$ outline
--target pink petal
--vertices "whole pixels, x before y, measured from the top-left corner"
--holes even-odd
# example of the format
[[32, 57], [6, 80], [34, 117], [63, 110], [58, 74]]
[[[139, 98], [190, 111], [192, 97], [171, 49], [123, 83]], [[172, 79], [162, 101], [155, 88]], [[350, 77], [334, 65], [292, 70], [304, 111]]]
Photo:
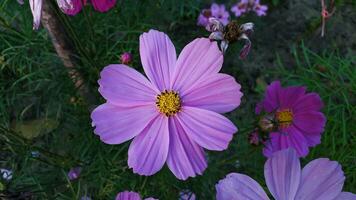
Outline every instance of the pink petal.
[[59, 7], [62, 11], [63, 12], [68, 15], [75, 15], [80, 12], [83, 6], [82, 0], [57, 0], [57, 3]]
[[291, 128], [286, 129], [283, 131], [270, 133], [270, 139], [265, 148], [264, 153], [266, 153], [265, 156], [269, 157], [273, 154], [270, 153], [278, 152], [277, 151], [289, 148], [294, 148], [296, 151], [299, 157], [303, 157], [307, 155], [309, 152], [308, 145], [307, 141], [304, 136], [300, 131], [293, 127], [289, 127]]
[[33, 17], [33, 29], [38, 29], [40, 25], [42, 9], [42, 0], [29, 0], [31, 10]]
[[216, 198], [218, 200], [266, 200], [270, 199], [268, 197], [260, 185], [254, 180], [248, 176], [242, 174], [234, 173], [230, 173], [215, 186], [217, 191]]
[[[276, 110], [279, 106], [279, 94], [281, 90], [282, 89], [279, 81], [274, 81], [266, 88], [265, 97], [263, 101], [262, 102], [263, 107], [266, 112], [271, 112]], [[259, 113], [257, 113], [258, 115], [261, 110], [255, 110]]]
[[116, 0], [92, 0], [90, 1], [96, 11], [102, 12], [106, 12], [115, 6], [116, 2]]
[[348, 192], [342, 192], [333, 200], [356, 200], [356, 195], [352, 193]]
[[115, 105], [129, 107], [127, 106], [150, 105], [155, 105], [156, 96], [159, 92], [152, 85], [144, 76], [135, 70], [125, 65], [117, 64], [113, 64], [104, 68], [101, 73], [101, 78], [98, 82], [100, 86], [99, 91], [104, 98], [109, 102]]
[[237, 132], [237, 129], [231, 121], [222, 115], [218, 114], [214, 112], [198, 108], [184, 106], [181, 112], [178, 113], [177, 118], [180, 123], [182, 127], [190, 138], [204, 148], [211, 150], [215, 150], [219, 151], [227, 148], [229, 143], [231, 140], [234, 133]]
[[168, 156], [167, 160], [167, 164], [169, 168], [174, 174], [178, 179], [185, 180], [189, 177], [194, 177], [198, 174], [201, 175], [205, 169], [206, 169], [207, 165], [204, 154], [203, 149], [188, 137], [186, 133], [179, 123], [175, 117], [171, 117], [169, 120], [170, 138], [170, 144]]
[[240, 91], [241, 86], [237, 83], [233, 77], [225, 74], [218, 73], [203, 79], [200, 79], [197, 84], [182, 93], [182, 98], [185, 106], [196, 107], [213, 111], [220, 113], [223, 113], [231, 111], [240, 105], [241, 99], [243, 95]]
[[154, 30], [151, 30], [147, 33], [143, 33], [140, 37], [140, 51], [141, 61], [145, 72], [151, 82], [161, 91], [166, 89], [170, 89], [170, 79], [172, 74], [175, 67], [176, 59], [176, 53], [175, 48], [169, 37], [165, 33]]
[[279, 109], [287, 109], [291, 108], [294, 103], [300, 98], [304, 96], [306, 89], [305, 87], [296, 86], [292, 86], [290, 87], [282, 88], [279, 93]]
[[331, 161], [326, 158], [321, 158], [312, 161], [303, 168], [302, 173], [301, 183], [297, 194], [296, 199], [311, 200], [332, 200], [336, 198], [340, 194], [342, 190], [345, 178], [342, 170], [340, 165], [335, 161]]
[[162, 115], [158, 115], [158, 117], [151, 122], [132, 142], [129, 148], [128, 157], [128, 164], [130, 168], [133, 168], [134, 173], [147, 176], [152, 175], [158, 171], [162, 168], [167, 158], [169, 147], [169, 136], [168, 117]]
[[279, 151], [273, 154], [273, 156], [266, 161], [264, 168], [264, 172], [267, 186], [275, 199], [280, 200], [294, 200], [298, 189], [301, 177], [301, 170], [300, 163], [295, 150], [291, 149], [287, 149], [285, 150]]
[[129, 191], [126, 191], [118, 193], [115, 199], [116, 200], [141, 200], [141, 198], [139, 194], [135, 192]]
[[309, 134], [320, 134], [324, 131], [324, 127], [326, 122], [326, 119], [324, 115], [320, 112], [312, 111], [308, 111], [310, 112], [299, 113], [295, 113], [293, 117], [293, 125], [294, 125], [300, 129], [302, 131], [306, 133], [308, 133], [304, 135], [306, 136]]
[[200, 78], [203, 78], [219, 72], [222, 66], [223, 60], [223, 56], [221, 51], [220, 51], [216, 42], [212, 42], [206, 38], [198, 38], [193, 41], [186, 46], [184, 48], [178, 58], [175, 70], [173, 75], [172, 82], [172, 88], [180, 92], [182, 92], [193, 86]]
[[293, 106], [293, 112], [295, 113], [311, 111], [318, 111], [322, 109], [323, 105], [323, 103], [319, 95], [315, 93], [309, 93], [298, 99]]
[[93, 126], [96, 126], [95, 131], [94, 129], [95, 134], [99, 135], [102, 141], [108, 144], [118, 144], [122, 143], [131, 139], [137, 135], [159, 114], [154, 106], [149, 105], [143, 106], [139, 106], [130, 108], [124, 107], [120, 107], [113, 105], [109, 103], [105, 103], [95, 108], [91, 115], [92, 122]]

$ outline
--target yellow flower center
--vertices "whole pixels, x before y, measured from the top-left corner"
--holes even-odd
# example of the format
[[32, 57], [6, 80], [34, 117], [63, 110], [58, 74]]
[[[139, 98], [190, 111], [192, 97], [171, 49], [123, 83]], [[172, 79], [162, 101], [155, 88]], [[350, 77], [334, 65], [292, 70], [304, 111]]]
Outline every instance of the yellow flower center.
[[179, 96], [177, 92], [173, 91], [168, 91], [166, 90], [161, 93], [162, 94], [157, 95], [157, 98], [156, 103], [157, 107], [161, 113], [166, 115], [168, 117], [173, 115], [180, 111], [181, 107], [181, 101]]
[[289, 109], [283, 109], [285, 110], [277, 111], [276, 113], [276, 117], [278, 124], [280, 128], [285, 128], [287, 127], [292, 123], [293, 119], [293, 114], [291, 110]]

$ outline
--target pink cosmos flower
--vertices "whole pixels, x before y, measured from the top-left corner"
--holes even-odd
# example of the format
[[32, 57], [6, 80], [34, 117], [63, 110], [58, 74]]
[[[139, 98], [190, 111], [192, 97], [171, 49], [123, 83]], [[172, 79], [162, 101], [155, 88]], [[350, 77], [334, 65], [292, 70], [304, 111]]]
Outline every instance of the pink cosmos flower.
[[58, 7], [63, 11], [61, 12], [63, 12], [68, 15], [75, 15], [81, 11], [83, 6], [84, 5], [86, 4], [86, 0], [57, 0]]
[[207, 26], [209, 22], [209, 18], [213, 17], [220, 21], [223, 25], [227, 25], [229, 22], [230, 15], [228, 11], [227, 12], [224, 4], [218, 5], [220, 4], [213, 3], [210, 8], [211, 9], [203, 9], [198, 18], [198, 20], [197, 25], [206, 27]]
[[111, 9], [111, 8], [115, 6], [116, 2], [116, 0], [91, 0], [91, 4], [93, 5], [94, 9], [100, 12], [106, 12]]
[[269, 138], [263, 151], [265, 156], [270, 157], [274, 152], [291, 147], [297, 151], [298, 156], [305, 157], [309, 152], [308, 147], [315, 146], [320, 143], [321, 133], [323, 132], [326, 121], [325, 116], [320, 111], [323, 105], [319, 95], [315, 93], [306, 93], [306, 88], [297, 86], [282, 88], [279, 81], [274, 81], [267, 87], [264, 100], [256, 106], [256, 113], [261, 115], [259, 123], [260, 130], [269, 133]]
[[[343, 185], [345, 180], [344, 174], [339, 163], [335, 161], [331, 161], [326, 158], [322, 158], [316, 159], [310, 162], [302, 169], [301, 168], [299, 160], [295, 150], [290, 148], [274, 153], [266, 162], [264, 168], [264, 174], [267, 186], [273, 197], [277, 200], [356, 200], [356, 195], [348, 192], [342, 192]], [[259, 184], [249, 176], [237, 173], [230, 173], [216, 185], [217, 194], [216, 195], [217, 200], [239, 200], [243, 199], [260, 200], [269, 200], [267, 195]]]
[[231, 11], [236, 15], [234, 16], [239, 17], [246, 13], [253, 11], [259, 16], [264, 16], [268, 13], [265, 12], [268, 10], [268, 7], [269, 6], [260, 4], [260, 0], [241, 0], [241, 1], [235, 4], [231, 9]]
[[[139, 194], [135, 192], [129, 191], [126, 191], [118, 193], [115, 199], [116, 200], [141, 200], [141, 198]], [[151, 197], [150, 197], [143, 200], [159, 200]]]
[[120, 64], [113, 64], [104, 68], [101, 73], [99, 92], [108, 101], [95, 109], [91, 116], [95, 130], [95, 134], [99, 135], [101, 140], [108, 144], [119, 144], [134, 138], [129, 148], [128, 157], [128, 165], [136, 173], [143, 175], [152, 175], [161, 169], [165, 162], [177, 178], [184, 180], [197, 174], [202, 174], [207, 166], [203, 148], [220, 151], [226, 149], [237, 129], [232, 122], [220, 114], [234, 110], [240, 103], [241, 97], [240, 86], [233, 77], [219, 72], [223, 62], [223, 55], [219, 50], [216, 42], [212, 42], [206, 38], [197, 38], [185, 47], [177, 59], [174, 45], [166, 34], [153, 30], [140, 36], [140, 54], [143, 67], [148, 79], [130, 67]]

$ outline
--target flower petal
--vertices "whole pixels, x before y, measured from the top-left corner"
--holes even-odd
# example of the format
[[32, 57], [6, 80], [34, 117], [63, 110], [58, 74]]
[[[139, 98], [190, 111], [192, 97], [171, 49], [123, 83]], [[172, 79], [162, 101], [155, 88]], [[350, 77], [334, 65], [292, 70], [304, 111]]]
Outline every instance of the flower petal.
[[269, 157], [273, 154], [268, 153], [268, 150], [273, 153], [283, 149], [292, 148], [296, 150], [298, 157], [302, 157], [306, 156], [309, 152], [308, 146], [308, 142], [304, 136], [300, 131], [293, 127], [289, 128], [279, 132], [274, 132], [270, 133], [270, 139], [265, 148], [264, 153], [267, 153], [265, 156]]
[[220, 51], [216, 42], [212, 42], [206, 38], [198, 38], [193, 41], [186, 46], [184, 48], [178, 58], [175, 70], [173, 74], [172, 83], [172, 88], [177, 91], [182, 92], [195, 84], [199, 79], [210, 75], [219, 72], [222, 66], [223, 60], [223, 56], [221, 51]]
[[38, 29], [40, 25], [42, 9], [42, 0], [29, 0], [31, 10], [33, 17], [33, 29]]
[[213, 111], [220, 113], [230, 112], [231, 111], [240, 105], [241, 99], [243, 95], [240, 91], [241, 86], [237, 83], [233, 77], [225, 74], [218, 73], [203, 79], [200, 79], [197, 84], [185, 91], [181, 95], [185, 106], [196, 107]]
[[297, 100], [293, 106], [293, 112], [296, 113], [311, 111], [318, 111], [322, 109], [323, 105], [323, 103], [319, 95], [315, 93], [309, 93], [305, 95]]
[[200, 176], [206, 168], [207, 164], [204, 154], [203, 149], [188, 137], [186, 133], [179, 123], [175, 117], [171, 117], [169, 120], [170, 140], [170, 144], [168, 156], [167, 160], [167, 164], [169, 168], [174, 174], [178, 179], [185, 180], [189, 177], [195, 177], [198, 173]]
[[106, 12], [115, 6], [116, 2], [116, 0], [92, 0], [90, 1], [96, 11], [102, 12]]
[[161, 91], [166, 89], [170, 89], [170, 79], [173, 71], [175, 67], [176, 59], [176, 53], [175, 48], [169, 37], [165, 33], [154, 30], [151, 30], [147, 33], [143, 33], [140, 37], [140, 51], [141, 61], [145, 72], [148, 77], [153, 84]]
[[68, 15], [75, 15], [81, 11], [83, 6], [82, 0], [57, 0], [58, 7], [63, 11], [61, 12], [63, 12]]
[[306, 89], [305, 87], [297, 86], [292, 86], [290, 87], [282, 88], [279, 93], [279, 109], [287, 109], [291, 108], [294, 103], [299, 99], [305, 95]]
[[219, 151], [227, 148], [230, 141], [231, 141], [233, 134], [238, 130], [231, 121], [222, 115], [218, 114], [214, 112], [198, 108], [183, 106], [182, 111], [177, 114], [177, 118], [180, 123], [182, 127], [190, 138], [204, 148], [211, 150], [215, 150]]
[[217, 191], [216, 198], [218, 200], [266, 200], [270, 199], [268, 197], [260, 185], [254, 180], [248, 176], [242, 174], [234, 173], [230, 173], [215, 186]]
[[293, 118], [293, 125], [294, 125], [300, 129], [302, 131], [311, 134], [320, 134], [324, 131], [324, 127], [326, 122], [326, 119], [323, 113], [315, 111], [308, 111], [310, 112], [298, 113], [294, 114]]
[[108, 144], [118, 144], [122, 143], [131, 139], [137, 135], [159, 114], [154, 106], [140, 106], [129, 108], [116, 106], [109, 103], [105, 103], [95, 108], [91, 115], [92, 122], [93, 126], [96, 126], [95, 131], [94, 129], [95, 134], [99, 135], [102, 141]]
[[265, 97], [263, 101], [262, 100], [262, 105], [263, 109], [256, 109], [256, 114], [260, 114], [261, 111], [271, 112], [276, 110], [279, 106], [279, 94], [282, 88], [281, 89], [281, 85], [279, 81], [275, 81], [268, 85], [265, 92]]
[[333, 200], [356, 200], [356, 194], [355, 194], [348, 192], [341, 192], [337, 197], [337, 198]]
[[336, 198], [340, 194], [342, 190], [345, 178], [344, 174], [339, 163], [335, 161], [331, 161], [326, 158], [321, 158], [312, 161], [303, 168], [302, 173], [301, 183], [296, 196], [296, 199], [311, 200], [332, 200]]
[[133, 106], [153, 104], [156, 100], [156, 96], [159, 92], [152, 85], [144, 76], [135, 70], [125, 65], [119, 64], [113, 64], [104, 68], [101, 73], [101, 78], [98, 82], [100, 86], [99, 91], [104, 98], [109, 102], [115, 105], [126, 107]]
[[152, 175], [161, 169], [166, 161], [169, 149], [169, 138], [168, 117], [162, 115], [158, 115], [158, 117], [151, 122], [132, 142], [129, 148], [128, 157], [128, 164], [130, 168], [133, 168], [134, 173], [137, 173], [141, 175]]
[[298, 189], [301, 177], [301, 169], [299, 160], [296, 153], [294, 149], [287, 149], [285, 150], [279, 151], [273, 154], [273, 156], [266, 161], [264, 168], [264, 172], [267, 186], [275, 199], [280, 200], [294, 200]]
[[139, 194], [135, 192], [131, 191], [126, 191], [118, 193], [115, 199], [116, 200], [141, 200], [141, 198]]

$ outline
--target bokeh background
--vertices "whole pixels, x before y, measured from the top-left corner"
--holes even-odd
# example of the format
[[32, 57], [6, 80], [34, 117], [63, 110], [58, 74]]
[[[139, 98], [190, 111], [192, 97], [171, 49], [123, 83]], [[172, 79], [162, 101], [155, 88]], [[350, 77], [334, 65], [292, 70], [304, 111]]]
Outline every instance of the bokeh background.
[[[320, 37], [321, 7], [319, 0], [264, 0], [260, 2], [269, 6], [266, 16], [259, 17], [252, 12], [237, 19], [240, 23], [251, 22], [255, 23], [255, 31], [251, 37], [252, 49], [246, 60], [238, 59], [238, 53], [243, 44], [238, 43], [229, 47], [224, 60], [223, 72], [234, 76], [241, 85], [244, 94], [241, 106], [232, 112], [225, 115], [239, 127], [239, 132], [235, 135], [227, 150], [222, 152], [207, 152], [208, 167], [203, 175], [183, 181], [178, 181], [166, 166], [158, 173], [153, 176], [147, 177], [136, 175], [127, 167], [127, 153], [129, 142], [119, 145], [106, 145], [95, 135], [91, 126], [90, 113], [92, 107], [79, 94], [61, 60], [57, 55], [46, 29], [42, 27], [37, 31], [32, 30], [32, 17], [28, 2], [21, 6], [14, 0], [0, 0], [0, 168], [13, 170], [12, 180], [0, 179], [0, 199], [80, 199], [84, 194], [94, 199], [113, 199], [118, 192], [128, 190], [139, 192], [143, 197], [155, 197], [161, 199], [178, 199], [180, 191], [187, 189], [195, 193], [198, 199], [215, 199], [215, 184], [227, 174], [231, 172], [237, 172], [249, 175], [264, 186], [263, 167], [265, 160], [261, 152], [262, 147], [256, 147], [249, 144], [247, 136], [253, 129], [256, 119], [254, 108], [256, 104], [263, 96], [264, 89], [271, 81], [279, 79], [285, 85], [304, 85], [311, 91], [319, 93], [325, 105], [323, 111], [327, 117], [326, 129], [322, 136], [322, 143], [311, 150], [309, 155], [302, 160], [303, 165], [313, 159], [321, 157], [327, 157], [340, 163], [345, 173], [346, 179], [344, 190], [356, 193], [356, 8], [356, 2], [352, 0], [336, 0], [336, 12], [326, 23], [326, 37]], [[140, 34], [152, 28], [168, 33], [178, 52], [188, 43], [197, 37], [206, 37], [210, 34], [203, 28], [196, 25], [198, 15], [202, 9], [209, 8], [212, 1], [164, 0], [118, 0], [116, 6], [107, 13], [95, 12], [91, 6], [86, 6], [81, 13], [73, 17], [64, 15], [55, 5], [53, 0], [49, 0], [53, 4], [52, 8], [64, 27], [63, 32], [71, 42], [77, 68], [94, 97], [93, 101], [97, 106], [105, 101], [97, 92], [99, 72], [108, 64], [120, 62], [120, 53], [129, 52], [133, 54], [132, 68], [142, 71], [138, 49], [138, 38]], [[83, 170], [78, 180], [72, 182], [66, 177], [69, 169], [80, 165]], [[238, 1], [216, 1], [216, 3], [225, 3], [228, 9]]]

